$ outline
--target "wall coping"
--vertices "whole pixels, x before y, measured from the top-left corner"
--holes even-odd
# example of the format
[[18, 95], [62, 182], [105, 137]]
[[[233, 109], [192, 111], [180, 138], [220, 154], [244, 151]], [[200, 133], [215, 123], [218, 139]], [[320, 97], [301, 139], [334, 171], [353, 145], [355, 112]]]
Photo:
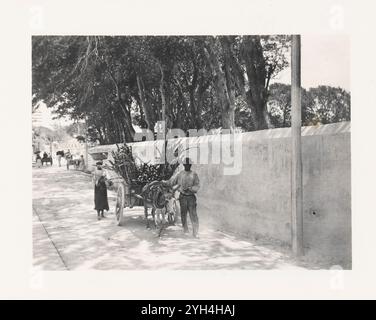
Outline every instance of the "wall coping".
[[[337, 123], [312, 126], [306, 126], [302, 127], [302, 136], [325, 135], [331, 135], [351, 132], [351, 122], [339, 122]], [[269, 129], [249, 132], [239, 133], [242, 137], [243, 141], [285, 138], [291, 137], [291, 128], [276, 128], [274, 129]], [[179, 143], [188, 140], [193, 143], [206, 142], [216, 140], [219, 135], [209, 135], [197, 137], [188, 137], [169, 139], [168, 141], [175, 143]], [[88, 150], [89, 154], [104, 152], [109, 152], [117, 149], [116, 143], [111, 145], [101, 145], [93, 147]], [[157, 140], [153, 141], [148, 141], [128, 143], [129, 146], [141, 147], [143, 145], [148, 145], [152, 144], [156, 145], [160, 148], [163, 148], [163, 140]], [[228, 135], [220, 135], [224, 137]]]

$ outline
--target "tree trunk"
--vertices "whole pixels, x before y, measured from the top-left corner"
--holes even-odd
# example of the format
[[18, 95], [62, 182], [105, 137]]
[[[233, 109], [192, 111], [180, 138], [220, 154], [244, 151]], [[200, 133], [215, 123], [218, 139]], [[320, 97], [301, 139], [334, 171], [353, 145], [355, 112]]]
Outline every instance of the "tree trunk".
[[247, 104], [251, 111], [255, 128], [257, 130], [267, 129], [271, 125], [270, 122], [266, 107], [267, 97], [267, 88], [265, 87], [267, 82], [267, 76], [265, 66], [265, 60], [263, 55], [263, 51], [259, 36], [245, 36], [243, 42], [243, 50], [242, 54], [246, 66], [246, 70], [249, 86], [249, 90], [247, 93]]
[[145, 121], [147, 125], [148, 129], [154, 132], [155, 122], [156, 124], [154, 113], [151, 107], [146, 98], [145, 93], [145, 88], [144, 83], [141, 77], [142, 76], [137, 75], [137, 82], [139, 97], [139, 99], [141, 106], [140, 106], [145, 116]]
[[214, 83], [216, 93], [218, 101], [221, 107], [222, 113], [222, 129], [228, 129], [233, 130], [235, 126], [234, 118], [234, 112], [235, 106], [234, 102], [232, 98], [232, 93], [233, 92], [229, 93], [228, 88], [232, 88], [227, 86], [225, 74], [221, 69], [220, 63], [214, 51], [214, 39], [209, 39], [205, 45], [205, 52], [213, 73]]
[[116, 143], [120, 140], [119, 137], [120, 137], [120, 133], [119, 129], [118, 124], [114, 116], [112, 110], [111, 113], [112, 127], [112, 131], [114, 132]]
[[[181, 83], [178, 77], [175, 77], [176, 84], [178, 89], [178, 93], [181, 99], [183, 107], [183, 110], [187, 113], [187, 117], [188, 117], [190, 112], [188, 111], [190, 110], [188, 104], [187, 100], [184, 95], [184, 91], [182, 87]], [[181, 117], [181, 114], [178, 114], [178, 118], [180, 121]], [[178, 128], [182, 129], [184, 130], [188, 128], [184, 128], [180, 126]], [[191, 123], [191, 121], [188, 122]]]
[[203, 92], [200, 92], [198, 93], [197, 104], [195, 118], [196, 129], [200, 129], [204, 127], [203, 126], [201, 115], [203, 104]]
[[[230, 57], [229, 59], [230, 52], [226, 51], [224, 51], [224, 64], [226, 84], [226, 88], [228, 95], [227, 100], [228, 98], [229, 103], [232, 107], [230, 111], [230, 108], [226, 109], [226, 113], [222, 115], [222, 122], [227, 121], [228, 123], [226, 127], [227, 127], [231, 128], [231, 124], [234, 128], [235, 126], [234, 116], [235, 100], [235, 83], [232, 76], [230, 68]], [[225, 116], [225, 119], [223, 119], [223, 116]]]
[[113, 116], [114, 118], [114, 122], [116, 126], [117, 130], [117, 139], [119, 143], [122, 142], [124, 142], [126, 140], [125, 137], [124, 127], [123, 127], [118, 119]]
[[133, 127], [132, 122], [131, 116], [129, 110], [125, 104], [120, 101], [119, 102], [120, 108], [124, 116], [124, 121], [125, 119], [124, 125], [125, 131], [124, 131], [126, 142], [133, 142], [135, 131]]
[[191, 121], [192, 125], [191, 126], [192, 129], [200, 129], [202, 126], [200, 114], [202, 112], [199, 110], [199, 106], [200, 100], [199, 102], [198, 98], [196, 103], [195, 95], [198, 84], [199, 71], [196, 63], [194, 59], [193, 58], [192, 62], [194, 70], [193, 71], [193, 75], [191, 84], [189, 86], [190, 105]]
[[106, 70], [112, 81], [114, 85], [116, 92], [117, 100], [120, 106], [120, 108], [124, 115], [125, 121], [125, 128], [126, 126], [125, 137], [127, 142], [132, 142], [133, 140], [135, 131], [134, 130], [130, 113], [124, 101], [122, 101], [122, 97], [119, 85], [112, 72], [110, 67], [106, 61], [106, 60], [101, 59], [106, 65]]
[[160, 88], [159, 88], [161, 96], [162, 114], [162, 120], [165, 121], [166, 121], [166, 104], [164, 90], [164, 73], [161, 65], [159, 63], [160, 72], [161, 70]]
[[196, 125], [197, 129], [199, 129], [203, 128], [203, 124], [201, 115], [203, 107], [205, 95], [205, 93], [209, 86], [211, 82], [210, 79], [206, 79], [202, 76], [201, 76], [198, 87], [197, 91], [197, 95], [196, 114]]

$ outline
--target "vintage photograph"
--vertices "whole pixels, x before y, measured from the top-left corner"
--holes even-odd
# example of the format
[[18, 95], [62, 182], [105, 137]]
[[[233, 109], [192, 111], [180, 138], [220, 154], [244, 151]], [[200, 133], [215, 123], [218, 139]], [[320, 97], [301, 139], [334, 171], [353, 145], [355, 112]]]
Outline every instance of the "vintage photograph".
[[32, 177], [32, 232], [33, 266], [45, 271], [100, 270], [352, 270], [350, 37], [342, 34], [236, 34], [230, 35], [113, 36], [109, 35], [33, 35], [31, 39], [32, 73], [32, 145], [31, 149]]

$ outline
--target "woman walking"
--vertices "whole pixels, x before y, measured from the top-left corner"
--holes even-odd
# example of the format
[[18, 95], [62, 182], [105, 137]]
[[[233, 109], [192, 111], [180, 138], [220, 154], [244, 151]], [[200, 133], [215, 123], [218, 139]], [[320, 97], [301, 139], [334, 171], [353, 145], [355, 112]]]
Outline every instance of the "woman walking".
[[101, 218], [104, 218], [104, 210], [108, 211], [109, 209], [107, 191], [106, 181], [106, 177], [104, 172], [102, 168], [103, 163], [101, 162], [97, 162], [96, 164], [96, 168], [94, 172], [93, 180], [94, 184], [94, 195], [95, 209], [97, 212], [97, 216], [98, 220], [101, 220]]

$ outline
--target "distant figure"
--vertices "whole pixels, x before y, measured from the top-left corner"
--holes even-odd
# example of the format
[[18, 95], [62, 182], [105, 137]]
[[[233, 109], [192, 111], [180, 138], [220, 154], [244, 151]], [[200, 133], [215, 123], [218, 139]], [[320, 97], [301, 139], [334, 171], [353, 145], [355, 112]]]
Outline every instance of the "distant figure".
[[57, 151], [56, 156], [57, 154], [58, 164], [60, 168], [61, 166], [61, 159], [63, 156], [63, 152], [61, 151]]
[[37, 154], [36, 159], [36, 163], [38, 168], [41, 168], [42, 164], [42, 159], [39, 154]]
[[46, 152], [44, 152], [41, 160], [42, 164], [43, 167], [45, 161], [47, 164], [48, 159], [48, 156]]
[[70, 153], [70, 149], [68, 149], [68, 150], [65, 154], [65, 155], [67, 170], [69, 170], [70, 161], [72, 160], [72, 154]]
[[77, 155], [73, 157], [74, 166], [77, 171], [79, 168], [81, 159], [80, 159]]
[[42, 167], [45, 161], [46, 162], [47, 162], [48, 156], [46, 152], [43, 153], [42, 162]]
[[105, 173], [102, 168], [103, 163], [100, 161], [96, 163], [96, 169], [95, 169], [93, 174], [94, 192], [94, 198], [95, 208], [94, 208], [97, 212], [97, 219], [100, 220], [102, 219], [100, 218], [104, 218], [104, 210], [108, 211], [109, 209], [107, 191], [106, 181], [106, 177]]
[[85, 163], [84, 156], [82, 155], [80, 156], [79, 165], [79, 170], [82, 170], [82, 172], [85, 168]]

